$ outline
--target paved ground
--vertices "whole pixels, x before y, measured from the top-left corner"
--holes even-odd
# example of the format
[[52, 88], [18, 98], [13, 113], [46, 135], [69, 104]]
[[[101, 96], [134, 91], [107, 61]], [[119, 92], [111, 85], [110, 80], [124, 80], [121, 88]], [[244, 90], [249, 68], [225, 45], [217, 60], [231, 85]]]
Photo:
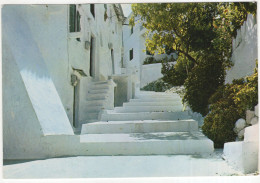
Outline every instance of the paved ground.
[[199, 156], [178, 155], [164, 156], [160, 155], [154, 156], [81, 156], [73, 157], [55, 158], [43, 160], [37, 160], [26, 162], [5, 161], [3, 169], [4, 178], [101, 178], [144, 177], [168, 177], [191, 176], [219, 176], [242, 175], [242, 174], [226, 164], [226, 163], [221, 157], [221, 151], [216, 151], [210, 156], [205, 157]]

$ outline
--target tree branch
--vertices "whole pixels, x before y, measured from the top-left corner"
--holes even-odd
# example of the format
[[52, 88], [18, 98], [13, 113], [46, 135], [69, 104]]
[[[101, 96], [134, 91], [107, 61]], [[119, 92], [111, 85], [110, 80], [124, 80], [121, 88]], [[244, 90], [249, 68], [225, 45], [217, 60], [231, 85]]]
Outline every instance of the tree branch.
[[187, 53], [179, 49], [176, 49], [176, 51], [178, 51], [185, 55], [186, 56], [196, 64], [198, 64], [196, 60], [191, 56]]

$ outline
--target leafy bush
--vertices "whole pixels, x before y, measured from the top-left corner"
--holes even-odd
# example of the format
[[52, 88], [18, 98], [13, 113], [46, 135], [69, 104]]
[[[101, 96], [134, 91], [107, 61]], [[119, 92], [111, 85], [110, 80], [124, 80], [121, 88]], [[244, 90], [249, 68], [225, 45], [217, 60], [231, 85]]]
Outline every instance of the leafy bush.
[[164, 83], [162, 79], [158, 79], [158, 80], [152, 82], [148, 84], [142, 88], [140, 89], [143, 90], [148, 91], [163, 92], [170, 88], [171, 88], [171, 86], [166, 84], [167, 83]]
[[255, 73], [251, 76], [246, 78], [245, 84], [239, 87], [238, 89], [239, 89], [234, 98], [234, 101], [235, 103], [238, 108], [239, 112], [241, 115], [244, 114], [246, 109], [253, 110], [254, 110], [254, 105], [255, 107], [258, 103], [258, 74], [257, 67], [256, 65]]
[[162, 63], [162, 67], [161, 72], [163, 75], [163, 81], [174, 86], [182, 86], [184, 83], [187, 77], [188, 71], [189, 70], [193, 67], [194, 64], [191, 62], [190, 64], [189, 61], [182, 55], [184, 54], [180, 54], [175, 65], [173, 63], [169, 63], [169, 61], [168, 60], [164, 60]]
[[218, 60], [214, 55], [209, 55], [201, 59], [199, 65], [194, 66], [194, 67], [189, 74], [184, 84], [186, 91], [185, 96], [184, 94], [183, 102], [188, 104], [193, 111], [196, 112], [201, 113], [204, 117], [208, 112], [208, 105], [209, 99], [214, 92], [215, 94], [215, 92], [219, 86], [223, 85], [224, 81], [224, 74], [223, 63]]
[[210, 105], [210, 113], [205, 117], [204, 122], [202, 129], [205, 135], [207, 135], [210, 139], [214, 141], [215, 147], [223, 147], [225, 142], [235, 141], [236, 135], [233, 130], [236, 121], [241, 118], [245, 118], [245, 113], [247, 109], [253, 109], [258, 102], [258, 76], [257, 69], [253, 75], [245, 79], [233, 80], [232, 84], [227, 84], [218, 88], [217, 92], [212, 95], [209, 101]]
[[143, 65], [152, 64], [157, 63], [174, 62], [175, 60], [172, 55], [169, 59], [167, 56], [161, 59], [157, 60], [153, 57], [146, 57], [143, 63]]
[[157, 63], [155, 58], [153, 57], [146, 57], [143, 63], [143, 65], [150, 64]]

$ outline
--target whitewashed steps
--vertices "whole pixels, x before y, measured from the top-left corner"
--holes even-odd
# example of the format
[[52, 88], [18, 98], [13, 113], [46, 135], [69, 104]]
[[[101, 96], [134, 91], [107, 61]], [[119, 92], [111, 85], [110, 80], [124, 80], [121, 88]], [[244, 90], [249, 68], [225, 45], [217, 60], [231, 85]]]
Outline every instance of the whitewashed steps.
[[88, 86], [89, 89], [86, 98], [86, 107], [84, 108], [85, 112], [86, 120], [85, 122], [90, 122], [98, 120], [99, 116], [99, 113], [103, 110], [104, 110], [108, 100], [109, 100], [108, 95], [109, 97], [109, 91], [112, 83], [110, 82], [112, 81], [98, 81], [96, 82], [92, 82], [91, 85]]
[[182, 111], [183, 107], [182, 105], [172, 105], [170, 106], [131, 106], [117, 107], [113, 110], [116, 112], [121, 113], [128, 113], [145, 112], [159, 112], [176, 111]]
[[182, 154], [186, 155], [191, 154], [196, 154], [213, 153], [213, 142], [205, 137], [204, 135], [199, 132], [158, 132], [156, 133], [135, 133], [113, 134], [86, 134], [80, 136], [80, 142], [84, 144], [85, 143], [88, 148], [88, 155], [159, 155]]
[[138, 133], [159, 132], [181, 132], [198, 131], [198, 122], [194, 120], [190, 119], [189, 120], [167, 121], [148, 120], [144, 121], [118, 121], [100, 122], [96, 122], [87, 124], [83, 124], [81, 134], [99, 134], [120, 133]]
[[101, 114], [101, 121], [118, 121], [141, 120], [175, 120], [186, 119], [190, 119], [191, 117], [189, 116], [187, 111], [181, 112], [147, 112], [129, 113], [115, 113], [107, 111], [109, 113], [105, 113]]
[[[182, 107], [181, 98], [176, 94], [170, 94], [150, 92], [141, 92], [136, 95], [136, 99], [131, 99], [129, 103], [124, 103], [122, 107], [117, 107], [113, 110], [103, 110], [99, 117], [100, 117], [100, 121], [91, 123], [83, 124], [81, 130], [80, 141], [83, 146], [86, 146], [88, 155], [159, 155], [182, 154], [205, 154], [212, 153], [214, 149], [213, 142], [198, 131], [198, 122], [191, 119], [187, 111], [182, 111], [183, 105]], [[170, 112], [165, 112], [169, 110]]]

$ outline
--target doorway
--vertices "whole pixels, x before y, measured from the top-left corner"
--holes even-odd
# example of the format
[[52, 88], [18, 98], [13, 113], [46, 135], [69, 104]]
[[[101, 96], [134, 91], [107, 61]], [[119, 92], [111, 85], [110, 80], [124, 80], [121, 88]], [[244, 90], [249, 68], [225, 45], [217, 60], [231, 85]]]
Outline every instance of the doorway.
[[94, 77], [94, 68], [95, 70], [94, 61], [94, 54], [95, 54], [94, 50], [95, 52], [94, 47], [94, 41], [95, 41], [93, 36], [91, 36], [90, 45], [90, 66], [89, 70], [90, 68], [89, 72], [91, 77]]
[[111, 49], [111, 53], [112, 67], [112, 73], [114, 76], [115, 72], [114, 61], [114, 54], [113, 49]]
[[80, 85], [80, 81], [79, 79], [75, 79], [77, 80], [74, 86], [73, 93], [73, 127], [77, 128], [79, 124], [79, 97]]

